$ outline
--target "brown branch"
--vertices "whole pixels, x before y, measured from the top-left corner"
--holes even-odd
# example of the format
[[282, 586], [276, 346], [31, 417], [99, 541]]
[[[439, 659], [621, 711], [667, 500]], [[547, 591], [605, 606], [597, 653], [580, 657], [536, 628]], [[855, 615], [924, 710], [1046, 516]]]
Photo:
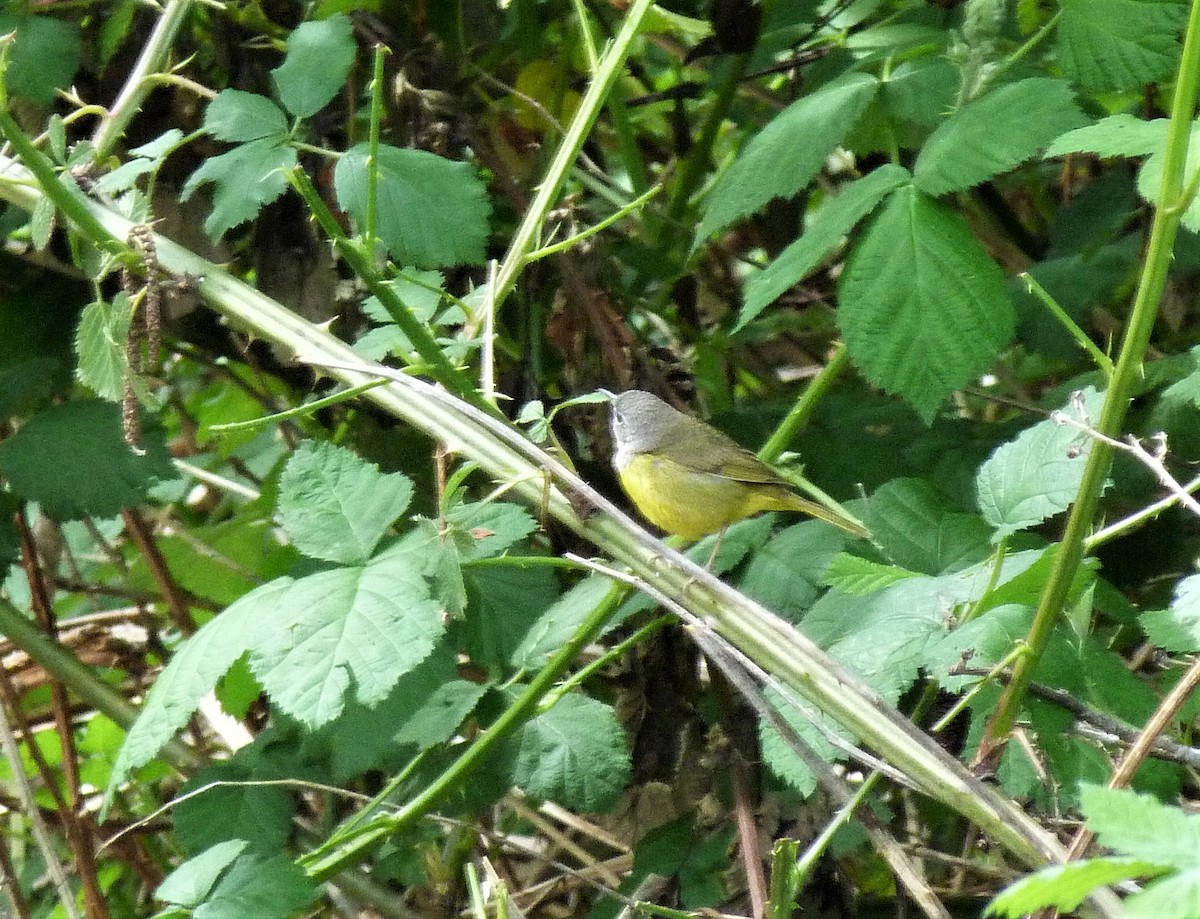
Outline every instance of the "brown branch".
[[143, 517], [134, 508], [126, 508], [121, 512], [126, 528], [146, 563], [167, 604], [171, 619], [184, 636], [190, 636], [198, 629], [190, 611], [187, 594], [175, 581]]
[[[53, 714], [62, 754], [63, 777], [69, 797], [69, 805], [55, 792], [56, 803], [60, 806], [67, 840], [74, 856], [76, 870], [83, 886], [84, 906], [88, 919], [108, 919], [109, 914], [96, 872], [95, 854], [90, 833], [85, 830], [79, 818], [83, 803], [80, 781], [78, 757], [67, 690], [61, 681], [54, 679], [50, 683]], [[48, 635], [55, 637], [56, 627], [51, 602], [32, 532], [23, 507], [14, 516], [21, 548], [21, 560], [31, 595], [31, 604], [37, 620]], [[20, 717], [16, 697], [7, 699], [15, 720]], [[35, 745], [31, 736], [26, 734], [26, 745], [31, 751]], [[48, 785], [55, 785], [54, 776], [47, 771], [45, 775]], [[11, 691], [11, 685], [6, 682], [5, 690]]]

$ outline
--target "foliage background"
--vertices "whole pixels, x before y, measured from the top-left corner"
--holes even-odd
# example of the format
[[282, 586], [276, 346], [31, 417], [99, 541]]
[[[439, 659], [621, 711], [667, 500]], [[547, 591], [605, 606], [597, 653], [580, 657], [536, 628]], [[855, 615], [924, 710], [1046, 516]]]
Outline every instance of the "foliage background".
[[[1179, 495], [1197, 458], [1196, 175], [1188, 149], [1200, 76], [1195, 6], [1177, 0], [636, 2], [512, 0], [141, 5], [122, 1], [4, 7], [0, 288], [0, 559], [10, 566], [2, 591], [5, 829], [0, 862], [13, 915], [451, 915], [465, 908], [553, 916], [716, 909], [732, 915], [873, 914], [977, 915], [1011, 881], [1098, 833], [1094, 856], [1012, 885], [991, 908], [1015, 916], [1047, 904], [1111, 915], [1195, 916], [1195, 750], [1189, 746], [1197, 671], [1196, 510]], [[712, 564], [731, 592], [618, 516], [599, 387], [651, 389], [715, 423], [772, 462], [798, 453], [811, 490], [841, 501], [869, 527], [869, 540], [771, 514], [730, 528]], [[374, 360], [440, 385], [371, 387]], [[529, 444], [550, 448], [600, 491], [596, 496]], [[597, 571], [580, 558], [599, 551], [635, 572]], [[1133, 879], [1122, 908], [1103, 887]]]

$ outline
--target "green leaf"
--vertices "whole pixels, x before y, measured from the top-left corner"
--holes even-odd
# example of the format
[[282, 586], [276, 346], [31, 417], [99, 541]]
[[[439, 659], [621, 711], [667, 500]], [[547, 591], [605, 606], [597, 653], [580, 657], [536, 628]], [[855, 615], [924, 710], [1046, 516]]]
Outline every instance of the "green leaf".
[[[390, 769], [392, 764], [406, 762], [413, 754], [412, 744], [432, 746], [450, 738], [466, 715], [466, 687], [448, 691], [453, 699], [447, 704], [444, 696], [433, 702], [443, 686], [457, 683], [458, 668], [455, 651], [444, 640], [418, 665], [398, 679], [383, 702], [367, 706], [350, 697], [341, 715], [307, 738], [303, 754], [307, 760], [319, 755], [329, 760], [333, 780], [340, 784], [373, 769]], [[406, 738], [406, 746], [396, 736], [406, 731], [416, 735]], [[481, 693], [487, 691], [487, 684], [473, 684]], [[407, 728], [410, 721], [414, 721], [414, 728]]]
[[451, 739], [463, 720], [474, 708], [487, 689], [486, 685], [458, 679], [444, 682], [420, 704], [409, 709], [404, 720], [398, 721], [394, 739], [396, 744], [414, 744], [420, 749], [425, 750]]
[[295, 814], [295, 803], [290, 789], [275, 785], [260, 785], [259, 781], [280, 778], [279, 772], [262, 761], [258, 745], [251, 745], [237, 752], [231, 760], [220, 762], [201, 770], [180, 789], [182, 796], [213, 783], [221, 783], [176, 803], [172, 811], [177, 839], [185, 851], [197, 853], [227, 840], [247, 839], [251, 850], [265, 854], [278, 851], [289, 839]]
[[11, 489], [23, 498], [39, 502], [45, 512], [62, 521], [87, 516], [112, 517], [124, 508], [141, 503], [155, 482], [177, 478], [159, 428], [146, 424], [143, 433], [145, 455], [138, 455], [124, 442], [119, 406], [99, 400], [81, 399], [42, 410], [0, 445], [0, 474], [7, 478]]
[[[826, 762], [836, 761], [842, 755], [825, 734], [831, 734], [850, 739], [845, 732], [825, 716], [799, 699], [793, 704], [776, 690], [769, 687], [764, 691], [765, 699], [804, 744]], [[758, 731], [762, 758], [773, 774], [802, 796], [807, 797], [816, 789], [816, 778], [808, 764], [768, 719], [758, 718]]]
[[44, 251], [49, 242], [55, 223], [57, 212], [55, 205], [47, 198], [42, 198], [37, 201], [31, 214], [30, 223], [30, 238], [36, 251], [40, 252]]
[[206, 107], [203, 128], [219, 140], [234, 143], [240, 143], [271, 137], [282, 138], [288, 130], [286, 117], [276, 104], [262, 95], [231, 89], [224, 89]]
[[[1137, 176], [1137, 190], [1142, 199], [1151, 204], [1155, 204], [1159, 195], [1165, 159], [1165, 144], [1147, 158]], [[1186, 177], [1195, 176], [1200, 168], [1200, 124], [1193, 122], [1190, 133], [1187, 161], [1184, 167]], [[1200, 204], [1194, 196], [1190, 201], [1181, 219], [1182, 225], [1193, 232], [1200, 232]]]
[[[424, 268], [483, 262], [490, 210], [485, 188], [469, 164], [448, 160], [425, 151], [380, 145], [378, 167], [377, 234], [397, 262]], [[334, 184], [339, 203], [361, 227], [366, 223], [368, 190], [368, 146], [360, 143], [339, 159], [334, 172]]]
[[891, 70], [890, 76], [884, 84], [882, 100], [888, 113], [898, 120], [929, 127], [939, 124], [953, 107], [955, 93], [960, 79], [958, 70], [944, 55], [924, 55], [919, 57], [903, 61]]
[[283, 527], [299, 550], [311, 557], [342, 564], [362, 564], [366, 562], [393, 521], [407, 508], [413, 493], [412, 482], [399, 473], [383, 474], [377, 466], [362, 459], [348, 449], [310, 441], [301, 445], [290, 458], [279, 479], [279, 510]]
[[714, 907], [728, 897], [722, 878], [729, 870], [729, 849], [735, 830], [727, 829], [709, 834], [693, 824], [693, 817], [688, 815], [651, 830], [637, 842], [634, 853], [633, 876], [641, 877], [648, 873], [678, 878], [682, 905], [691, 910]]
[[456, 624], [459, 635], [458, 646], [465, 648], [473, 663], [498, 676], [505, 671], [520, 647], [524, 646], [527, 633], [538, 624], [560, 594], [554, 570], [540, 566], [529, 567], [497, 566], [481, 567], [469, 566], [462, 569], [469, 598], [466, 618]]
[[1069, 85], [1063, 81], [1045, 78], [1034, 78], [1003, 86], [964, 106], [937, 128], [924, 144], [914, 168], [915, 182], [922, 191], [935, 196], [970, 188], [1014, 167], [1031, 157], [1061, 134], [1085, 124], [1087, 119], [1077, 105]]
[[14, 415], [25, 414], [51, 393], [60, 362], [53, 357], [27, 356], [17, 356], [0, 360], [0, 419], [6, 419]]
[[784, 110], [750, 141], [704, 202], [702, 218], [694, 240], [697, 246], [719, 229], [760, 209], [774, 198], [793, 196], [813, 179], [829, 154], [848, 134], [878, 90], [879, 82], [873, 75], [853, 72], [804, 96]]
[[782, 293], [801, 280], [835, 248], [857, 223], [873, 210], [885, 196], [912, 178], [906, 169], [886, 163], [865, 177], [845, 184], [836, 197], [828, 198], [801, 237], [787, 247], [767, 268], [751, 277], [746, 287], [745, 303], [734, 331], [741, 329]]
[[133, 188], [140, 177], [153, 172], [157, 164], [147, 159], [135, 158], [124, 163], [102, 177], [96, 182], [95, 189], [98, 194], [112, 195]]
[[316, 735], [327, 748], [334, 780], [340, 784], [375, 768], [386, 768], [397, 756], [406, 759], [412, 755], [412, 743], [424, 750], [450, 738], [488, 686], [457, 680], [457, 658], [447, 642], [442, 642], [417, 666], [400, 677], [385, 699], [373, 706], [366, 706], [352, 699], [348, 700], [343, 713]]
[[836, 589], [845, 594], [852, 596], [865, 596], [906, 578], [917, 576], [917, 572], [913, 572], [903, 568], [874, 561], [843, 552], [835, 556], [830, 562], [822, 578], [822, 585]]
[[79, 65], [80, 51], [79, 29], [77, 25], [46, 16], [0, 15], [0, 35], [16, 32], [16, 38], [9, 53], [5, 82], [8, 93], [23, 96], [40, 105], [48, 105], [54, 101], [58, 90], [69, 86]]
[[538, 525], [526, 509], [516, 504], [493, 501], [487, 502], [453, 504], [446, 512], [446, 520], [458, 533], [465, 537], [460, 543], [461, 559], [466, 562], [497, 556], [536, 530]]
[[819, 587], [829, 563], [845, 546], [848, 536], [841, 531], [817, 521], [809, 520], [789, 527], [775, 535], [760, 549], [753, 554], [739, 583], [739, 588], [746, 594], [781, 616], [796, 622], [812, 605], [819, 594]]
[[577, 630], [586, 618], [602, 603], [616, 598], [619, 594], [607, 577], [592, 575], [573, 587], [547, 608], [527, 629], [510, 658], [512, 667], [534, 669], [543, 665], [546, 657], [559, 649]]
[[1186, 6], [1178, 0], [1061, 0], [1061, 16], [1057, 29], [1059, 62], [1068, 76], [1094, 91], [1112, 91], [1133, 90], [1166, 76], [1174, 70], [1180, 55], [1179, 36], [1186, 12]]
[[354, 41], [352, 20], [343, 14], [336, 14], [323, 21], [303, 23], [294, 30], [288, 38], [286, 55], [283, 64], [271, 71], [280, 100], [292, 115], [303, 118], [316, 114], [329, 102], [344, 84], [354, 63], [357, 49]]
[[203, 626], [180, 647], [154, 682], [118, 756], [105, 796], [107, 802], [131, 770], [149, 762], [176, 732], [184, 726], [193, 714], [200, 699], [213, 689], [220, 677], [246, 652], [258, 631], [262, 618], [272, 612], [294, 582], [289, 578], [282, 578], [264, 585], [241, 598]]
[[139, 0], [118, 0], [118, 2], [107, 9], [100, 28], [97, 43], [97, 52], [101, 71], [106, 68], [111, 59], [130, 35], [135, 13], [140, 9]]
[[1169, 123], [1167, 119], [1145, 120], [1126, 113], [1120, 113], [1103, 119], [1093, 124], [1070, 131], [1055, 140], [1045, 151], [1045, 158], [1062, 156], [1073, 153], [1091, 153], [1101, 157], [1140, 157], [1164, 149]]
[[221, 878], [207, 900], [194, 910], [193, 919], [286, 919], [309, 905], [317, 896], [317, 888], [300, 867], [287, 855], [277, 855], [267, 858], [245, 855], [239, 857]]
[[1158, 865], [1192, 869], [1200, 868], [1200, 817], [1164, 804], [1152, 796], [1124, 789], [1110, 789], [1096, 785], [1084, 785], [1080, 790], [1081, 807], [1087, 819], [1087, 826], [1096, 833], [1100, 843], [1123, 855]]
[[293, 581], [256, 623], [250, 661], [252, 670], [272, 700], [279, 708], [311, 727], [318, 727], [340, 715], [353, 677], [356, 699], [369, 706], [382, 700], [402, 675], [416, 667], [432, 650], [443, 629], [438, 605], [430, 598], [422, 573], [404, 551], [389, 550], [361, 567], [337, 568]]
[[1200, 869], [1192, 868], [1149, 882], [1143, 891], [1129, 897], [1124, 903], [1129, 919], [1193, 919], [1200, 914]]
[[1064, 911], [1073, 911], [1094, 889], [1155, 873], [1158, 867], [1150, 863], [1125, 858], [1096, 858], [1042, 869], [1012, 884], [989, 904], [986, 914], [1003, 916], [1015, 919], [1048, 906]]
[[[995, 529], [994, 538], [999, 539], [1036, 525], [1068, 508], [1075, 497], [1093, 441], [1075, 427], [1048, 419], [1025, 430], [1014, 440], [999, 447], [980, 468], [976, 483], [978, 502], [984, 517]], [[1083, 404], [1089, 419], [1098, 418], [1104, 397], [1090, 386], [1083, 394]], [[1064, 411], [1074, 415], [1074, 410], [1068, 406]]]
[[631, 763], [624, 732], [610, 707], [596, 700], [577, 694], [567, 694], [550, 709], [527, 723], [511, 741], [515, 758], [513, 782], [533, 799], [553, 801], [571, 809], [585, 811], [605, 811], [616, 802], [630, 779]]
[[978, 517], [957, 511], [923, 479], [896, 479], [880, 487], [867, 502], [865, 516], [874, 541], [894, 564], [909, 571], [936, 574], [960, 569], [986, 558], [990, 553], [988, 528]]
[[[404, 305], [420, 322], [428, 324], [432, 322], [442, 298], [441, 290], [446, 283], [442, 272], [430, 270], [409, 270], [404, 275], [387, 281], [386, 285]], [[374, 322], [387, 325], [393, 325], [393, 319], [378, 297], [372, 296], [363, 303], [363, 312]], [[437, 289], [432, 290], [413, 281], [418, 280]], [[406, 350], [411, 350], [410, 344]]]
[[194, 909], [212, 889], [221, 873], [241, 854], [248, 844], [245, 840], [229, 840], [215, 845], [186, 861], [168, 875], [155, 891], [155, 898], [161, 901]]
[[1200, 650], [1200, 575], [1193, 575], [1178, 582], [1175, 587], [1175, 595], [1168, 610], [1148, 612], [1139, 617], [1139, 623], [1156, 646], [1175, 653], [1190, 653]]
[[102, 398], [114, 402], [120, 402], [123, 396], [125, 375], [127, 370], [126, 350], [131, 308], [128, 296], [122, 292], [116, 295], [112, 303], [101, 301], [91, 303], [83, 309], [76, 336], [76, 350], [78, 357], [76, 373], [79, 380]]
[[246, 143], [205, 161], [188, 179], [181, 194], [181, 200], [187, 201], [198, 187], [206, 183], [213, 183], [213, 210], [203, 224], [206, 232], [214, 241], [234, 227], [256, 216], [262, 207], [280, 197], [287, 188], [287, 180], [283, 172], [296, 166], [297, 156], [294, 148], [280, 144], [276, 138], [268, 137]]
[[929, 646], [944, 633], [946, 611], [954, 601], [955, 589], [964, 590], [970, 582], [955, 583], [948, 579], [921, 576], [902, 580], [866, 597], [851, 597], [835, 591], [828, 592], [816, 602], [800, 624], [800, 630], [827, 651], [831, 656], [866, 680], [870, 686], [894, 704], [916, 678]]
[[1015, 319], [1003, 275], [956, 212], [911, 187], [899, 189], [872, 222], [847, 263], [839, 288], [838, 320], [851, 359], [869, 381], [903, 397], [929, 422], [948, 395], [984, 371], [1011, 338]]
[[961, 666], [965, 660], [969, 660], [969, 666], [975, 669], [986, 669], [996, 664], [1012, 651], [1027, 634], [1033, 618], [1033, 607], [1014, 604], [1003, 604], [992, 608], [968, 622], [954, 629], [928, 648], [922, 666], [928, 675], [947, 691], [956, 692], [979, 682], [981, 678], [977, 676], [953, 673], [954, 668]]

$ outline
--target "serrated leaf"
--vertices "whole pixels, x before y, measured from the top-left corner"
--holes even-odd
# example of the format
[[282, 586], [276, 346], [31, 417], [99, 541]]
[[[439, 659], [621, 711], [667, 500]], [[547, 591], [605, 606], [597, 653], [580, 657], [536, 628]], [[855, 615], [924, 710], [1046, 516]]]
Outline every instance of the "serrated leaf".
[[151, 160], [140, 158], [136, 158], [128, 161], [103, 176], [96, 182], [95, 191], [99, 194], [111, 195], [133, 188], [138, 178], [154, 171], [156, 164]]
[[131, 155], [153, 161], [157, 164], [182, 144], [185, 139], [183, 132], [176, 128], [171, 128], [152, 140], [133, 148], [129, 151]]
[[533, 799], [553, 801], [571, 809], [583, 811], [603, 811], [614, 804], [630, 779], [631, 763], [624, 732], [610, 707], [596, 700], [577, 694], [570, 694], [563, 697], [555, 706], [528, 722], [512, 740], [516, 750], [512, 781]]
[[705, 201], [700, 225], [696, 232], [695, 245], [699, 245], [717, 230], [760, 209], [774, 198], [794, 195], [813, 179], [829, 154], [847, 135], [877, 92], [879, 80], [871, 74], [851, 73], [801, 98], [779, 114], [748, 143], [728, 171], [723, 175]]
[[150, 761], [175, 733], [187, 723], [201, 698], [211, 691], [221, 677], [246, 651], [253, 640], [260, 617], [270, 614], [293, 583], [290, 578], [282, 578], [259, 587], [241, 598], [203, 626], [180, 647], [152, 685], [120, 751], [105, 793], [106, 803], [132, 770]]
[[[994, 527], [994, 540], [1036, 525], [1068, 508], [1076, 495], [1093, 441], [1075, 427], [1048, 419], [1025, 430], [1014, 440], [997, 448], [980, 469], [976, 481], [978, 503], [986, 521]], [[1098, 418], [1104, 397], [1090, 386], [1083, 394], [1083, 402], [1088, 418]], [[1064, 411], [1074, 413], [1069, 406]]]
[[[456, 655], [444, 640], [419, 665], [400, 677], [385, 699], [370, 708], [350, 698], [342, 714], [315, 736], [328, 751], [335, 782], [342, 783], [371, 769], [386, 768], [393, 756], [410, 757], [414, 743], [424, 749], [449, 739], [468, 712], [465, 686], [449, 691], [434, 701], [444, 686], [459, 684]], [[487, 688], [487, 684], [468, 683], [482, 694]], [[409, 730], [410, 721], [421, 723], [419, 730]], [[403, 741], [397, 738], [401, 732], [406, 732]]]
[[119, 0], [116, 4], [106, 9], [96, 45], [101, 72], [105, 69], [117, 51], [130, 35], [134, 16], [140, 7], [138, 0]]
[[865, 596], [906, 578], [918, 576], [917, 572], [910, 571], [901, 567], [874, 561], [843, 552], [835, 556], [830, 562], [822, 578], [822, 585], [836, 589], [850, 596]]
[[232, 143], [239, 143], [286, 135], [288, 128], [286, 116], [274, 102], [262, 95], [233, 89], [224, 89], [210, 102], [205, 111], [203, 128], [217, 139]]
[[545, 610], [537, 620], [531, 624], [510, 657], [512, 667], [534, 669], [543, 665], [545, 657], [562, 647], [584, 621], [603, 602], [614, 600], [624, 592], [617, 590], [607, 577], [591, 576], [577, 584]]
[[203, 224], [206, 232], [214, 241], [234, 227], [256, 216], [263, 206], [276, 200], [287, 189], [287, 180], [283, 172], [296, 166], [297, 156], [294, 148], [280, 144], [276, 138], [263, 138], [237, 146], [228, 152], [206, 160], [188, 179], [181, 194], [181, 200], [187, 201], [198, 187], [206, 183], [213, 183], [213, 210]]
[[[292, 794], [284, 787], [258, 784], [259, 780], [277, 778], [278, 772], [264, 765], [258, 755], [258, 747], [252, 745], [237, 752], [231, 760], [219, 762], [200, 771], [179, 790], [182, 798], [172, 809], [176, 838], [186, 852], [198, 852], [232, 839], [246, 839], [254, 851], [266, 854], [278, 851], [290, 837], [296, 806]], [[192, 792], [214, 783], [200, 794], [188, 796]]]
[[1085, 124], [1087, 119], [1079, 108], [1067, 82], [1047, 78], [1034, 78], [1003, 86], [964, 106], [937, 128], [922, 147], [913, 171], [916, 185], [928, 194], [936, 196], [972, 187], [1014, 167], [1031, 157], [1061, 134]]
[[[441, 290], [446, 283], [442, 272], [430, 270], [409, 270], [405, 275], [391, 279], [386, 284], [409, 311], [422, 323], [428, 323], [432, 321], [442, 298]], [[394, 320], [377, 297], [371, 296], [363, 303], [363, 311], [372, 321], [384, 324], [392, 324]], [[414, 282], [421, 281], [428, 287]], [[429, 287], [437, 288], [430, 291]]]
[[1167, 119], [1144, 120], [1126, 113], [1120, 113], [1103, 119], [1093, 124], [1067, 132], [1050, 144], [1044, 155], [1049, 158], [1075, 153], [1090, 153], [1103, 157], [1140, 157], [1164, 149], [1169, 123]]
[[1200, 914], [1200, 869], [1192, 868], [1174, 873], [1146, 884], [1145, 889], [1129, 897], [1124, 903], [1128, 919], [1193, 919]]
[[932, 575], [963, 568], [987, 557], [990, 553], [988, 528], [978, 517], [957, 511], [923, 479], [894, 479], [877, 490], [866, 504], [865, 518], [873, 539], [892, 562], [904, 569]]
[[383, 700], [399, 678], [427, 657], [443, 630], [439, 607], [430, 597], [423, 577], [410, 560], [395, 552], [387, 552], [363, 566], [333, 569], [294, 581], [279, 598], [267, 621], [258, 621], [250, 658], [251, 669], [276, 706], [311, 727], [318, 727], [340, 715], [352, 680], [357, 700], [368, 706]]
[[502, 673], [524, 640], [526, 633], [536, 624], [559, 597], [559, 587], [553, 570], [545, 567], [490, 566], [482, 567], [469, 566], [462, 569], [469, 600], [465, 619], [458, 624], [458, 646], [465, 648], [473, 663], [491, 672]]
[[1186, 7], [1176, 0], [1062, 0], [1057, 32], [1059, 62], [1068, 75], [1092, 91], [1114, 91], [1131, 90], [1164, 77], [1175, 69], [1180, 53], [1179, 37]]
[[130, 304], [127, 294], [121, 293], [110, 303], [100, 301], [89, 304], [82, 312], [76, 336], [76, 351], [78, 358], [76, 373], [79, 380], [102, 398], [114, 402], [120, 402], [123, 396], [125, 375], [127, 370], [126, 345], [130, 320]]
[[299, 550], [310, 557], [343, 564], [365, 564], [392, 522], [407, 508], [414, 492], [411, 481], [399, 473], [385, 474], [349, 450], [327, 443], [305, 442], [293, 453], [280, 477], [279, 510], [283, 527]]
[[445, 682], [417, 705], [411, 707], [403, 721], [399, 721], [393, 741], [398, 744], [414, 744], [420, 749], [424, 750], [449, 740], [467, 715], [472, 711], [488, 687], [484, 684], [455, 679]]
[[36, 203], [30, 217], [30, 239], [36, 251], [44, 251], [49, 242], [54, 227], [57, 210], [50, 198], [42, 197]]
[[[488, 232], [489, 205], [485, 189], [471, 165], [442, 158], [426, 151], [380, 145], [378, 167], [377, 234], [397, 262], [423, 268], [482, 263]], [[339, 203], [362, 227], [367, 215], [368, 179], [368, 146], [362, 143], [347, 151], [334, 168], [334, 183]]]
[[195, 919], [288, 919], [314, 900], [318, 892], [315, 884], [295, 862], [286, 855], [277, 855], [267, 858], [242, 854], [220, 879], [208, 898], [191, 915]]
[[[1152, 153], [1143, 164], [1137, 175], [1137, 190], [1142, 199], [1151, 204], [1156, 204], [1160, 193], [1163, 170], [1165, 165], [1165, 145]], [[1184, 166], [1184, 177], [1194, 177], [1200, 169], [1200, 124], [1193, 123], [1191, 128], [1186, 162]], [[1200, 232], [1200, 204], [1194, 196], [1188, 203], [1181, 219], [1182, 225], [1193, 232]]]
[[0, 360], [0, 418], [6, 419], [11, 416], [28, 413], [53, 390], [60, 362], [52, 356], [16, 356]]
[[244, 840], [230, 840], [215, 845], [186, 861], [168, 875], [155, 891], [155, 898], [161, 901], [191, 908], [199, 904], [214, 886], [219, 876], [249, 844]]
[[980, 677], [952, 672], [965, 662], [973, 669], [987, 669], [1003, 659], [1027, 634], [1033, 618], [1033, 607], [1016, 604], [1002, 604], [987, 610], [982, 614], [952, 630], [928, 648], [922, 666], [928, 675], [947, 691], [956, 692], [980, 681]]
[[303, 119], [322, 110], [344, 84], [354, 63], [357, 49], [353, 37], [353, 24], [349, 17], [339, 13], [324, 20], [304, 23], [297, 27], [288, 38], [286, 55], [283, 64], [271, 71], [281, 102], [292, 114]]
[[536, 530], [537, 523], [525, 508], [515, 504], [492, 501], [494, 502], [461, 503], [455, 504], [446, 511], [446, 520], [462, 538], [458, 540], [462, 561], [467, 562], [497, 556]]
[[55, 162], [60, 164], [65, 161], [67, 153], [65, 123], [61, 115], [55, 113], [50, 116], [47, 126], [47, 136], [51, 154]]
[[59, 89], [65, 89], [70, 83], [79, 65], [80, 51], [80, 38], [78, 25], [44, 15], [0, 15], [0, 36], [15, 31], [16, 35], [8, 56], [5, 84], [9, 94], [21, 95], [41, 105], [47, 105], [53, 102]]
[[890, 164], [885, 164], [864, 177], [843, 186], [836, 197], [828, 199], [804, 234], [785, 249], [767, 268], [751, 277], [746, 287], [745, 303], [734, 331], [739, 330], [752, 320], [769, 304], [790, 287], [801, 280], [835, 248], [857, 223], [870, 213], [884, 197], [911, 178], [906, 169]]
[[954, 96], [960, 80], [959, 71], [944, 55], [923, 55], [902, 62], [892, 69], [889, 78], [883, 85], [883, 102], [888, 113], [898, 120], [912, 122], [919, 125], [933, 127], [942, 121], [946, 112], [953, 108]]
[[945, 633], [947, 614], [968, 582], [921, 576], [902, 580], [866, 597], [854, 597], [831, 591], [822, 596], [800, 623], [800, 630], [827, 651], [832, 657], [864, 679], [876, 691], [894, 704], [916, 678], [929, 646]]
[[1014, 315], [1004, 276], [956, 212], [909, 186], [895, 192], [883, 210], [875, 217], [849, 259], [839, 285], [838, 321], [851, 359], [869, 381], [906, 399], [928, 422], [948, 395], [984, 371], [1009, 341], [1014, 328]]
[[1063, 911], [1073, 911], [1094, 889], [1151, 874], [1160, 869], [1152, 864], [1131, 859], [1113, 858], [1096, 858], [1042, 869], [1012, 884], [992, 901], [987, 908], [986, 915], [998, 915], [1014, 919], [1037, 911], [1045, 907], [1053, 907]]
[[1139, 617], [1139, 623], [1156, 646], [1175, 653], [1189, 653], [1200, 650], [1200, 574], [1182, 579], [1175, 587], [1175, 595], [1168, 610], [1148, 612]]
[[[116, 515], [123, 508], [141, 503], [150, 487], [157, 482], [177, 477], [159, 427], [147, 424], [143, 432], [144, 455], [138, 455], [124, 442], [119, 406], [99, 400], [83, 399], [51, 407], [40, 412], [0, 445], [0, 471], [16, 494], [41, 503], [43, 511], [60, 520], [90, 516], [107, 517]], [[96, 475], [96, 469], [104, 469], [104, 475]]]
[[1087, 826], [1094, 831], [1102, 844], [1123, 855], [1160, 865], [1195, 869], [1200, 868], [1200, 817], [1164, 804], [1153, 796], [1124, 789], [1110, 789], [1096, 785], [1084, 785], [1080, 790], [1080, 805], [1087, 819]]
[[[817, 710], [798, 699], [793, 703], [770, 686], [764, 692], [765, 699], [801, 742], [824, 761], [832, 762], [843, 756], [826, 735], [831, 734], [850, 740], [846, 732]], [[792, 738], [786, 738], [769, 719], [759, 717], [758, 731], [763, 761], [775, 775], [802, 796], [809, 796], [816, 788], [816, 778], [809, 766], [793, 746]], [[821, 722], [819, 727], [814, 723], [818, 718]]]
[[811, 607], [819, 594], [819, 586], [827, 566], [844, 547], [849, 537], [842, 531], [817, 521], [809, 520], [789, 527], [776, 534], [752, 555], [738, 586], [747, 595], [790, 621], [796, 621]]

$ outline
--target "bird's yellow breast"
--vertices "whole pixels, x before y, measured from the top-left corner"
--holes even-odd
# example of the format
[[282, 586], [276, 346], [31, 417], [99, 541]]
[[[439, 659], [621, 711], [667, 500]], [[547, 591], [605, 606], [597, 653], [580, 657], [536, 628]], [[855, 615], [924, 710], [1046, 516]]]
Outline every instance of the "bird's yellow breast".
[[681, 464], [652, 453], [642, 453], [627, 457], [618, 472], [622, 486], [641, 514], [649, 521], [667, 532], [690, 539], [697, 539], [754, 513], [781, 507], [764, 501], [747, 484], [734, 479], [690, 469]]

